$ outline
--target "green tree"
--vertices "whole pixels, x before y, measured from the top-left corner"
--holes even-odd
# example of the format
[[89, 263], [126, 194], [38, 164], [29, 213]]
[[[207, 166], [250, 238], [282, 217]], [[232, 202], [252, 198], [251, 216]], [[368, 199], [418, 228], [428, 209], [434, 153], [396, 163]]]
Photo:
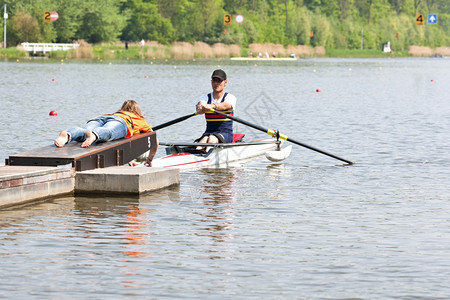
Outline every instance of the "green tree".
[[37, 20], [25, 11], [18, 11], [13, 17], [11, 21], [13, 30], [17, 39], [16, 42], [33, 42], [39, 40], [40, 36], [40, 28]]
[[82, 18], [85, 12], [84, 7], [85, 0], [73, 0], [69, 1], [63, 0], [58, 0], [58, 6], [57, 10], [59, 17], [57, 21], [53, 22], [53, 25], [57, 33], [57, 42], [61, 42], [66, 43], [71, 42], [78, 37], [75, 35], [82, 25]]
[[243, 36], [244, 40], [243, 41], [243, 45], [247, 45], [253, 43], [255, 43], [258, 39], [258, 32], [255, 25], [249, 17], [247, 17], [244, 22], [245, 23], [241, 24], [242, 30], [244, 34]]
[[[56, 11], [57, 5], [50, 0], [22, 0], [20, 1], [15, 1], [9, 5], [12, 17], [19, 15], [24, 12], [33, 18], [37, 23], [37, 27], [39, 27], [39, 33], [30, 38], [30, 42], [52, 42], [56, 40], [57, 34], [53, 26], [53, 22], [49, 23], [44, 23], [44, 12], [49, 11]], [[13, 36], [19, 39], [23, 34], [19, 29], [15, 30], [13, 27]]]
[[92, 43], [107, 42], [118, 41], [122, 31], [126, 25], [126, 17], [119, 12], [120, 4], [125, 0], [104, 0], [100, 1], [92, 0], [86, 0], [83, 4], [83, 9], [85, 12], [81, 18], [81, 25], [76, 33], [76, 38], [85, 40]]
[[170, 1], [164, 0], [157, 0], [158, 10], [162, 17], [166, 19], [169, 19], [171, 24], [175, 31], [174, 35], [175, 35], [174, 39], [180, 41], [187, 41], [190, 39], [193, 41], [191, 32], [189, 28], [191, 23], [193, 20], [189, 14], [192, 10], [192, 4], [187, 0], [174, 0]]
[[[381, 44], [389, 40], [394, 49], [405, 49], [410, 45], [421, 45], [433, 47], [450, 45], [450, 0], [444, 0], [103, 0], [7, 0], [9, 13], [8, 41], [13, 44], [28, 39], [34, 42], [69, 42], [75, 39], [84, 39], [92, 43], [117, 41], [119, 37], [124, 40], [135, 41], [142, 39], [153, 40], [166, 44], [176, 41], [193, 41], [235, 43], [246, 46], [250, 43], [263, 43], [296, 44], [356, 49], [360, 47], [361, 29], [364, 29], [364, 49], [378, 49]], [[415, 24], [416, 13], [426, 14], [435, 13], [439, 15], [438, 24], [419, 26]], [[60, 18], [55, 22], [45, 23], [43, 17], [44, 11], [57, 11]], [[233, 23], [226, 28], [223, 23], [223, 13], [233, 14]], [[234, 16], [239, 13], [244, 15], [245, 19], [243, 24], [234, 23]], [[310, 31], [315, 34], [310, 37]]]
[[314, 34], [312, 38], [311, 39], [311, 45], [314, 46], [321, 46], [325, 47], [327, 46], [327, 42], [330, 42], [329, 39], [331, 36], [330, 24], [324, 15], [314, 15], [312, 23], [312, 30]]
[[311, 26], [311, 13], [304, 7], [296, 7], [292, 12], [289, 21], [288, 26], [286, 30], [288, 38], [291, 44], [300, 45], [310, 45], [310, 32], [312, 31]]
[[162, 17], [158, 11], [157, 3], [152, 1], [150, 2], [145, 2], [141, 0], [131, 0], [127, 5], [131, 16], [128, 20], [128, 24], [124, 29], [122, 35], [123, 40], [137, 41], [142, 39], [158, 41], [158, 42], [166, 44], [174, 40], [176, 36], [175, 31], [171, 24], [170, 20]]
[[193, 20], [193, 24], [194, 23], [198, 22], [198, 26], [196, 26], [199, 35], [197, 37], [201, 39], [203, 37], [210, 38], [215, 35], [220, 34], [222, 26], [221, 25], [223, 22], [223, 4], [222, 0], [196, 0], [193, 8], [198, 12]]

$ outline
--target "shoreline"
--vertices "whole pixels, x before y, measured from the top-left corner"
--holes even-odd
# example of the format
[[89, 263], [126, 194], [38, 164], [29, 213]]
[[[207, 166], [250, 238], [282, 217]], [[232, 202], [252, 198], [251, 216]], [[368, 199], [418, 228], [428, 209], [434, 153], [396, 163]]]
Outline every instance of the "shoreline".
[[46, 54], [32, 54], [24, 50], [22, 46], [6, 48], [0, 48], [0, 58], [8, 59], [41, 58], [87, 60], [147, 60], [151, 61], [160, 60], [181, 60], [226, 59], [238, 61], [287, 61], [305, 58], [388, 58], [411, 57], [450, 57], [450, 47], [440, 47], [435, 49], [421, 46], [411, 46], [406, 50], [386, 52], [375, 49], [360, 50], [356, 49], [326, 49], [322, 47], [299, 46], [286, 46], [271, 44], [252, 44], [247, 48], [242, 48], [236, 45], [227, 45], [220, 43], [211, 46], [205, 43], [199, 42], [193, 44], [182, 42], [174, 43], [169, 46], [159, 44], [155, 42], [149, 42], [143, 47], [136, 43], [127, 45], [121, 44], [110, 44], [92, 45], [83, 41], [79, 41], [80, 46], [76, 50], [46, 52]]

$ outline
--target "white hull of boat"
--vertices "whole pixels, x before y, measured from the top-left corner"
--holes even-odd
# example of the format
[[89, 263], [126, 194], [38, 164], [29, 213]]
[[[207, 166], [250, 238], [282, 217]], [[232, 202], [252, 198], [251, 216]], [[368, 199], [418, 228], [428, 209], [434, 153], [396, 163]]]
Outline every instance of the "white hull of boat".
[[162, 167], [169, 168], [171, 167], [183, 169], [200, 168], [214, 168], [227, 167], [237, 162], [248, 160], [252, 158], [265, 155], [266, 152], [277, 149], [277, 145], [274, 140], [262, 140], [260, 141], [254, 141], [255, 145], [250, 142], [241, 144], [236, 142], [236, 145], [226, 144], [222, 147], [213, 147], [208, 153], [204, 154], [180, 153], [171, 154], [160, 158], [154, 159], [152, 163], [152, 167]]

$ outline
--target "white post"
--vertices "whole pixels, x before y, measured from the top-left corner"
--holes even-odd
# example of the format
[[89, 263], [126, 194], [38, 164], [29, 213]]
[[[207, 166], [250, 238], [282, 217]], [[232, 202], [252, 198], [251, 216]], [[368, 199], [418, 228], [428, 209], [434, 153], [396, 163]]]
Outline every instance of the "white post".
[[6, 10], [7, 8], [6, 4], [4, 4], [4, 39], [3, 48], [6, 48], [6, 21], [8, 17]]

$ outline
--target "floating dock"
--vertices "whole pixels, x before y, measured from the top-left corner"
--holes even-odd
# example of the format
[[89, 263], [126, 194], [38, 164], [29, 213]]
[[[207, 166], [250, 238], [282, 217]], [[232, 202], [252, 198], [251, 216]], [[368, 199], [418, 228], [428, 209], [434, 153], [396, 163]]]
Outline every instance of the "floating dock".
[[179, 169], [171, 169], [140, 167], [129, 167], [124, 165], [146, 152], [157, 147], [156, 132], [135, 135], [131, 138], [104, 143], [94, 144], [87, 148], [81, 148], [79, 143], [70, 143], [61, 148], [51, 145], [10, 156], [6, 161], [6, 166], [0, 166], [0, 208], [21, 205], [67, 194], [133, 194], [137, 195], [165, 188], [179, 184]]
[[61, 166], [70, 164], [74, 167], [76, 171], [81, 171], [99, 168], [104, 168], [112, 166], [121, 166], [138, 157], [152, 148], [157, 147], [156, 132], [137, 134], [130, 138], [117, 140], [109, 142], [94, 144], [87, 148], [80, 147], [80, 143], [73, 142], [68, 144], [61, 148], [51, 145], [39, 148], [10, 156], [5, 162], [6, 165], [35, 166]]

